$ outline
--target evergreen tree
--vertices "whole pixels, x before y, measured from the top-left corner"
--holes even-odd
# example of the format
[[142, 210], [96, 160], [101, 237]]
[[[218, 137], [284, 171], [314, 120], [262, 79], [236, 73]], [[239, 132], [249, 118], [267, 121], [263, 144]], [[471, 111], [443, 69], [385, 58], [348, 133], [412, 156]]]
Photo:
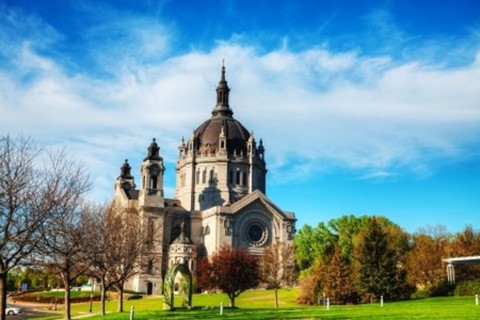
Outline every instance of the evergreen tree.
[[363, 235], [363, 242], [359, 250], [357, 258], [359, 265], [359, 269], [358, 284], [361, 291], [364, 294], [363, 299], [372, 301], [378, 299], [382, 296], [386, 299], [395, 299], [399, 298], [405, 286], [405, 271], [400, 268], [400, 258], [398, 252], [394, 246], [389, 243], [390, 239], [389, 235], [382, 227], [374, 217]]

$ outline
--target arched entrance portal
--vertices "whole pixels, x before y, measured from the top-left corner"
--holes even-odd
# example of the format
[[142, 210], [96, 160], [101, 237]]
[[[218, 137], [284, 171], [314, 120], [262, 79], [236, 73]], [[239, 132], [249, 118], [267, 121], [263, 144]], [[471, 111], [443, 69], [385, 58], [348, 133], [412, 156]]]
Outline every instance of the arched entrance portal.
[[164, 281], [164, 308], [171, 310], [174, 310], [174, 298], [175, 282], [175, 278], [176, 274], [180, 272], [186, 282], [184, 283], [183, 290], [182, 305], [191, 307], [192, 303], [192, 276], [190, 271], [185, 264], [176, 264], [171, 267], [166, 274]]

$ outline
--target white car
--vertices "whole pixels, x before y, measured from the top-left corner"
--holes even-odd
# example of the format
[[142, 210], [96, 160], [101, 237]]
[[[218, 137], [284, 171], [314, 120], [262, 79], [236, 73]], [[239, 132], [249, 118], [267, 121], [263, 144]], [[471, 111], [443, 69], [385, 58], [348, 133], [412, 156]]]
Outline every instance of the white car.
[[21, 313], [21, 308], [15, 307], [7, 304], [6, 306], [5, 313], [8, 315], [16, 315]]

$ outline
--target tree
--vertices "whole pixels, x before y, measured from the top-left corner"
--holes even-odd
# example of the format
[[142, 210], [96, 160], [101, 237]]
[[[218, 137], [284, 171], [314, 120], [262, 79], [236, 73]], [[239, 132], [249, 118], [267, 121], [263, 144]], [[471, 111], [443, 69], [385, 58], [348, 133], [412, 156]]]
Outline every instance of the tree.
[[[458, 257], [470, 256], [474, 256], [479, 255], [480, 251], [480, 232], [474, 230], [471, 225], [466, 227], [463, 231], [456, 234], [452, 241], [451, 246], [451, 256]], [[466, 280], [472, 280], [480, 278], [480, 266], [476, 265], [457, 265], [455, 269], [457, 279]]]
[[235, 298], [245, 291], [258, 286], [260, 278], [259, 277], [257, 258], [242, 249], [237, 249], [227, 245], [223, 245], [220, 249], [211, 256], [208, 265], [204, 271], [208, 280], [205, 281], [206, 289], [218, 289], [227, 294], [230, 300], [230, 307], [235, 308]]
[[87, 224], [87, 217], [83, 209], [83, 194], [90, 186], [88, 179], [85, 179], [84, 167], [67, 158], [65, 151], [49, 153], [52, 167], [51, 178], [55, 183], [49, 186], [53, 190], [50, 201], [55, 204], [46, 222], [42, 227], [43, 237], [39, 243], [38, 253], [42, 258], [37, 257], [37, 263], [46, 267], [61, 276], [65, 290], [65, 319], [71, 319], [70, 304], [70, 288], [74, 280], [88, 268], [85, 252], [85, 248], [91, 243], [92, 239], [88, 237], [83, 226]]
[[[327, 224], [329, 229], [334, 236], [336, 240], [335, 245], [335, 249], [337, 245], [341, 250], [343, 255], [348, 261], [352, 260], [353, 251], [356, 245], [357, 235], [362, 231], [366, 229], [370, 223], [371, 217], [365, 216], [356, 217], [353, 215], [345, 215], [335, 219], [331, 219]], [[333, 253], [333, 250], [330, 250], [330, 253]]]
[[428, 227], [421, 229], [412, 236], [412, 243], [411, 248], [407, 254], [407, 271], [408, 269], [407, 279], [410, 284], [416, 287], [427, 289], [437, 286], [445, 280], [445, 270], [441, 260], [447, 256], [449, 244], [448, 241], [448, 235], [444, 226], [436, 226], [434, 227]]
[[86, 249], [86, 256], [90, 266], [86, 272], [100, 282], [101, 290], [101, 314], [105, 316], [105, 303], [107, 290], [111, 287], [112, 283], [110, 282], [109, 273], [111, 268], [111, 264], [108, 253], [109, 253], [110, 236], [114, 234], [117, 230], [113, 229], [109, 229], [111, 225], [108, 222], [108, 213], [109, 211], [107, 206], [90, 203], [85, 208], [85, 214], [88, 216], [87, 223], [84, 227], [85, 231], [89, 234], [89, 238], [94, 239]]
[[[44, 232], [50, 224], [48, 221], [54, 221], [62, 211], [62, 207], [70, 200], [78, 198], [86, 192], [90, 186], [88, 175], [82, 165], [68, 159], [67, 155], [63, 152], [52, 153], [46, 151], [35, 144], [33, 140], [19, 136], [15, 138], [5, 136], [0, 138], [0, 319], [5, 319], [6, 291], [7, 274], [13, 268], [23, 263], [38, 247], [40, 240], [44, 238]], [[45, 158], [43, 166], [40, 159]]]
[[84, 273], [89, 268], [87, 257], [84, 250], [88, 243], [92, 241], [92, 238], [87, 238], [83, 228], [85, 221], [81, 211], [73, 207], [62, 213], [55, 221], [51, 221], [51, 224], [45, 232], [45, 237], [41, 244], [40, 253], [44, 258], [36, 263], [49, 267], [52, 271], [61, 276], [65, 293], [65, 310], [64, 319], [71, 319], [70, 302], [71, 288], [75, 279]]
[[123, 313], [123, 290], [125, 281], [137, 273], [141, 266], [140, 261], [141, 255], [145, 248], [145, 243], [138, 215], [135, 211], [122, 210], [113, 203], [109, 205], [96, 205], [92, 204], [88, 206], [87, 214], [89, 223], [86, 232], [90, 233], [90, 238], [95, 238], [95, 242], [90, 244], [86, 249], [87, 256], [90, 263], [89, 273], [100, 281], [102, 289], [101, 298], [101, 312], [105, 316], [105, 301], [107, 289], [113, 286], [118, 290], [118, 311]]
[[293, 245], [277, 242], [265, 249], [260, 261], [260, 276], [262, 281], [270, 288], [274, 289], [275, 293], [275, 307], [278, 307], [278, 290], [283, 286], [290, 286], [294, 284], [296, 277], [296, 269], [295, 262], [293, 258]]
[[358, 283], [360, 288], [366, 299], [371, 301], [376, 298], [382, 296], [386, 299], [396, 299], [401, 295], [404, 288], [406, 275], [404, 270], [400, 268], [400, 257], [396, 248], [392, 243], [392, 240], [377, 219], [373, 218], [370, 223], [368, 229], [364, 231], [362, 238], [362, 242], [359, 249], [357, 259], [359, 268]]
[[294, 238], [295, 252], [295, 258], [300, 270], [306, 270], [312, 266], [317, 257], [326, 255], [331, 253], [334, 245], [337, 241], [337, 239], [324, 223], [319, 223], [317, 227], [313, 228], [306, 224], [298, 231]]
[[319, 282], [322, 290], [326, 297], [330, 298], [330, 302], [339, 304], [355, 302], [357, 295], [355, 285], [353, 269], [349, 260], [344, 257], [342, 250], [339, 246], [336, 246], [333, 255], [326, 257], [323, 267], [319, 271]]

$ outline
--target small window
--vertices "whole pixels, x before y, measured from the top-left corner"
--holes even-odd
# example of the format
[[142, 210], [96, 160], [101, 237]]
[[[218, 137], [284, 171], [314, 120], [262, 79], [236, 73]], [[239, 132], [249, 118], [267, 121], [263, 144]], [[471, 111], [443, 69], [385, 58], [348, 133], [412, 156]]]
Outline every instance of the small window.
[[202, 173], [202, 183], [205, 184], [206, 182], [206, 177], [207, 173], [205, 169]]
[[152, 273], [153, 271], [153, 260], [149, 260], [148, 263], [147, 269], [147, 273]]
[[157, 177], [156, 175], [152, 175], [150, 179], [150, 189], [152, 190], [156, 190], [157, 188]]

